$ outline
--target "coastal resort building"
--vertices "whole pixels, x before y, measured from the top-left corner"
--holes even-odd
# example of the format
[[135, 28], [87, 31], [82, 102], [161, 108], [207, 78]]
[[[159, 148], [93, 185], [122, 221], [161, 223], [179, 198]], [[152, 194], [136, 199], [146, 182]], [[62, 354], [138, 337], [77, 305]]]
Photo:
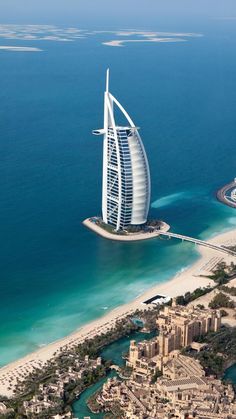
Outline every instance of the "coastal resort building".
[[175, 299], [173, 299], [172, 307], [166, 305], [160, 312], [156, 321], [159, 332], [159, 335], [152, 340], [144, 341], [137, 343], [131, 339], [127, 366], [133, 368], [136, 379], [140, 381], [148, 376], [152, 376], [156, 369], [163, 371], [163, 367], [170, 354], [189, 346], [195, 347], [198, 352], [202, 348], [193, 340], [209, 332], [215, 332], [219, 330], [221, 326], [221, 314], [219, 310], [201, 309], [197, 307], [186, 307], [175, 305]]
[[102, 388], [96, 395], [96, 401], [100, 407], [100, 412], [112, 412], [120, 408], [119, 418], [138, 419], [154, 418], [165, 419], [236, 419], [236, 403], [234, 390], [232, 384], [225, 384], [212, 374], [207, 374], [199, 360], [182, 353], [182, 348], [191, 347], [198, 351], [203, 349], [203, 344], [192, 341], [205, 333], [219, 330], [221, 323], [221, 316], [220, 311], [200, 308], [178, 306], [174, 299], [172, 307], [166, 305], [159, 313], [157, 319], [159, 335], [151, 340], [139, 342], [131, 341], [128, 358], [126, 364], [128, 368], [126, 377], [121, 368], [118, 377], [109, 378]]
[[93, 130], [93, 135], [103, 135], [103, 170], [102, 193], [102, 217], [92, 217], [84, 220], [83, 224], [98, 234], [108, 239], [124, 241], [129, 240], [140, 240], [149, 239], [160, 234], [160, 230], [166, 231], [170, 228], [165, 222], [157, 220], [148, 221], [148, 216], [150, 204], [151, 184], [149, 166], [145, 150], [139, 133], [139, 129], [135, 124], [127, 112], [117, 99], [110, 93], [109, 86], [109, 69], [107, 69], [106, 86], [104, 97], [104, 125], [102, 129]]
[[[104, 223], [113, 226], [116, 231], [123, 230], [132, 225], [136, 226], [145, 224], [148, 216], [150, 201], [150, 175], [148, 161], [138, 129], [126, 111], [118, 101], [109, 91], [109, 70], [107, 70], [106, 90], [104, 100], [104, 129], [92, 131], [96, 135], [103, 135], [103, 175], [102, 208], [102, 218]], [[125, 119], [126, 125], [117, 125], [115, 118], [115, 106], [119, 109]]]
[[234, 188], [231, 192], [231, 197], [232, 201], [236, 202], [236, 188]]

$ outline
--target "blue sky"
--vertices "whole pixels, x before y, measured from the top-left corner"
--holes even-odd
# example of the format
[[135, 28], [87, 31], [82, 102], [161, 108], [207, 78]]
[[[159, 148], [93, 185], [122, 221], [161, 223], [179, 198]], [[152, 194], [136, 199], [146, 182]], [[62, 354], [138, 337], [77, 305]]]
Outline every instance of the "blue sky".
[[136, 26], [140, 25], [144, 26], [153, 25], [170, 21], [183, 22], [189, 19], [194, 20], [225, 17], [236, 17], [236, 0], [120, 0], [116, 1], [112, 0], [0, 0], [0, 23], [48, 23], [75, 24], [85, 26], [98, 26], [111, 27], [115, 25], [120, 27], [130, 25]]

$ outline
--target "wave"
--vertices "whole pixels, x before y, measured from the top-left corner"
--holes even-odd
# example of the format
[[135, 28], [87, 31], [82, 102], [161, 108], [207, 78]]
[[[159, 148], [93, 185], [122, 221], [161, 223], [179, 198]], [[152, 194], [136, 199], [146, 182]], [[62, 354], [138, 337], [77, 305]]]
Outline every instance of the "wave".
[[175, 276], [175, 277], [179, 277], [182, 273], [189, 269], [192, 265], [193, 264], [188, 264], [190, 265], [187, 265], [178, 270], [178, 271]]

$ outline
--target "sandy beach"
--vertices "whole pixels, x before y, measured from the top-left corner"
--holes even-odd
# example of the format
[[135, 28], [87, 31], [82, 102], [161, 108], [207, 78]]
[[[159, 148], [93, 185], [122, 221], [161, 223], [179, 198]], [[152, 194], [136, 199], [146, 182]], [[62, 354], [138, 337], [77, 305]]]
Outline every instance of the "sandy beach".
[[[129, 303], [118, 307], [101, 317], [80, 328], [68, 336], [43, 347], [32, 353], [24, 357], [5, 366], [0, 369], [0, 394], [10, 397], [13, 393], [14, 386], [18, 380], [22, 380], [35, 368], [40, 368], [49, 360], [59, 353], [62, 348], [65, 349], [81, 343], [86, 339], [105, 332], [114, 326], [115, 322], [128, 314], [133, 312], [137, 309], [147, 309], [147, 306], [141, 303], [157, 294], [173, 297], [184, 294], [188, 291], [192, 291], [199, 287], [205, 287], [213, 283], [206, 277], [220, 261], [226, 261], [226, 263], [235, 262], [235, 257], [229, 256], [212, 249], [204, 247], [198, 249], [200, 256], [197, 262], [183, 272], [166, 282], [153, 287], [137, 298]], [[210, 240], [211, 243], [231, 246], [236, 244], [236, 229], [217, 236]]]

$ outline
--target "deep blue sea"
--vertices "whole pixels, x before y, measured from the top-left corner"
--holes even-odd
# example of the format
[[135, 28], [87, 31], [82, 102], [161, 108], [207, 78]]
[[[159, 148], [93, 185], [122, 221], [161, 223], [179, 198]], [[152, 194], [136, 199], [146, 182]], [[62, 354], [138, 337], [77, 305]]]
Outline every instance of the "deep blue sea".
[[[138, 126], [148, 155], [152, 180], [152, 205], [149, 216], [167, 220], [173, 231], [198, 237], [205, 238], [236, 226], [236, 211], [217, 202], [215, 198], [216, 189], [236, 176], [235, 157], [236, 153], [236, 22], [212, 20], [187, 29], [204, 36], [185, 38], [186, 42], [128, 42], [122, 47], [113, 47], [101, 44], [119, 37], [110, 33], [96, 33], [70, 41], [0, 38], [0, 45], [37, 47], [43, 51], [32, 52], [0, 50], [0, 239], [1, 243], [0, 262], [0, 366], [5, 364], [71, 332], [86, 322], [123, 303], [131, 300], [148, 288], [166, 280], [191, 264], [198, 256], [196, 249], [189, 243], [156, 240], [139, 243], [112, 243], [98, 237], [83, 227], [81, 223], [86, 217], [101, 213], [102, 138], [91, 135], [92, 128], [101, 128], [103, 120], [103, 96], [106, 67], [110, 67], [112, 92], [121, 102]], [[173, 32], [186, 30], [172, 26], [163, 24], [161, 30]], [[159, 31], [160, 27], [148, 28], [144, 29]]]

